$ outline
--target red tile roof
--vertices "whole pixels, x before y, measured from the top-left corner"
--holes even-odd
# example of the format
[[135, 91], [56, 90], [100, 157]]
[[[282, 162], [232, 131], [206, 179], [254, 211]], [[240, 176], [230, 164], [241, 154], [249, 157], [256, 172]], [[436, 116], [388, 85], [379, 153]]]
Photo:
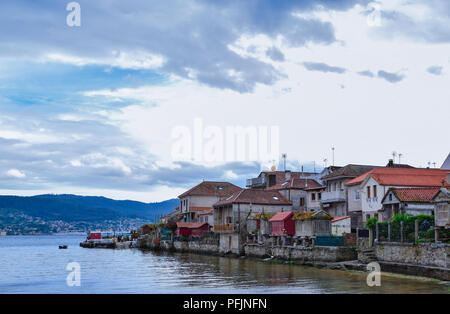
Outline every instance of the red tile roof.
[[279, 212], [274, 215], [270, 220], [269, 218], [269, 222], [279, 221], [283, 221], [287, 219], [292, 216], [293, 216], [293, 212], [291, 211], [287, 211], [289, 212]]
[[190, 206], [189, 209], [191, 211], [203, 211], [208, 210], [213, 208], [211, 207], [198, 207]]
[[226, 197], [234, 193], [239, 192], [242, 188], [228, 182], [219, 182], [205, 181], [187, 191], [179, 196], [179, 198], [192, 195], [207, 196], [213, 196]]
[[345, 219], [348, 219], [352, 217], [348, 216], [339, 216], [337, 217], [336, 217], [331, 221], [332, 223], [335, 222]]
[[198, 212], [198, 215], [209, 215], [213, 214], [214, 210], [215, 209], [211, 208], [207, 210], [205, 210]]
[[193, 222], [177, 222], [177, 228], [183, 228], [196, 229], [200, 228], [206, 224], [209, 224], [206, 222], [197, 223]]
[[423, 202], [430, 203], [433, 201], [433, 197], [437, 194], [440, 189], [441, 188], [435, 187], [431, 188], [393, 188], [391, 189], [395, 195], [400, 201], [405, 202]]
[[277, 191], [265, 190], [249, 189], [245, 189], [241, 191], [232, 195], [226, 199], [222, 200], [218, 202], [213, 205], [215, 207], [219, 205], [232, 204], [248, 204], [273, 205], [291, 205], [293, 204], [287, 199], [283, 195]]
[[288, 180], [270, 187], [266, 189], [269, 190], [274, 190], [295, 189], [313, 189], [322, 188], [322, 185], [321, 185], [316, 181], [312, 179], [301, 179], [293, 178], [295, 179]]
[[358, 184], [360, 184], [365, 180], [367, 176], [370, 176], [381, 185], [390, 186], [400, 186], [423, 187], [438, 187], [442, 186], [442, 180], [445, 179], [447, 171], [438, 169], [410, 168], [376, 168], [346, 183], [347, 186]]

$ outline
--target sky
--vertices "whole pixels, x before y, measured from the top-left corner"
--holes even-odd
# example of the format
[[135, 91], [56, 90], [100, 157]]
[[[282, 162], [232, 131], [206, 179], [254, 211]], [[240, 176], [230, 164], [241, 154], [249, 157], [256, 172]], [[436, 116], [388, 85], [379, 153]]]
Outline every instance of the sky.
[[[287, 169], [311, 171], [333, 163], [332, 147], [334, 147], [334, 165], [359, 164], [385, 165], [390, 157], [417, 167], [439, 167], [450, 152], [448, 137], [450, 110], [450, 2], [446, 0], [326, 0], [314, 1], [230, 0], [160, 1], [138, 0], [78, 0], [79, 10], [63, 0], [19, 1], [3, 0], [0, 6], [0, 194], [29, 195], [45, 193], [69, 193], [153, 202], [175, 197], [202, 180], [222, 180], [245, 186], [245, 180], [274, 165], [284, 170], [281, 154], [286, 153]], [[228, 146], [228, 129], [249, 129], [247, 141], [241, 142], [247, 153], [238, 158], [239, 146]], [[264, 143], [270, 148], [271, 156], [262, 154]], [[227, 158], [231, 148], [235, 147], [237, 153]], [[256, 156], [247, 152], [255, 148]]]

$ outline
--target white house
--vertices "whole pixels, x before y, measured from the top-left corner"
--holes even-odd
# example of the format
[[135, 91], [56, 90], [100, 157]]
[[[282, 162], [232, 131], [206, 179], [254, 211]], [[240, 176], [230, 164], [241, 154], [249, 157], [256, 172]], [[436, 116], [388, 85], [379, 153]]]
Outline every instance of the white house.
[[341, 236], [346, 233], [351, 233], [351, 217], [349, 216], [338, 216], [340, 217], [335, 217], [331, 222], [331, 227], [332, 235], [337, 236]]
[[[446, 171], [438, 169], [410, 168], [376, 168], [363, 175], [364, 179], [360, 186], [360, 194], [361, 200], [363, 221], [364, 223], [370, 218], [375, 217], [380, 221], [384, 221], [389, 217], [384, 217], [382, 212], [383, 208], [382, 200], [390, 188], [425, 187], [440, 187], [446, 176]], [[359, 180], [362, 178], [356, 178], [353, 180]], [[348, 184], [352, 184], [351, 180]]]

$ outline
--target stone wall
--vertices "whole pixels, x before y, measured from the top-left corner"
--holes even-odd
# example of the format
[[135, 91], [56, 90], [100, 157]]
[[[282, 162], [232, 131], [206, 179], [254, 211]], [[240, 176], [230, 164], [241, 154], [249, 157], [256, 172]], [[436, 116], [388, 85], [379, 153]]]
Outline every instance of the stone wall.
[[138, 239], [136, 247], [138, 248], [152, 250], [160, 250], [169, 251], [184, 252], [206, 254], [219, 254], [219, 243], [213, 239], [202, 241], [174, 241], [173, 243], [170, 241], [161, 241], [156, 244], [150, 236], [143, 236]]
[[297, 261], [310, 262], [335, 262], [355, 260], [357, 254], [355, 248], [343, 247], [320, 246], [308, 247], [296, 247], [292, 246], [278, 247], [269, 247], [261, 245], [249, 245], [251, 244], [245, 246], [245, 254], [248, 256], [262, 258], [272, 256], [275, 258]]
[[428, 266], [450, 268], [450, 244], [434, 243], [421, 243], [415, 244], [409, 243], [387, 242], [379, 242], [375, 247], [376, 256], [379, 261], [402, 263], [424, 266]]

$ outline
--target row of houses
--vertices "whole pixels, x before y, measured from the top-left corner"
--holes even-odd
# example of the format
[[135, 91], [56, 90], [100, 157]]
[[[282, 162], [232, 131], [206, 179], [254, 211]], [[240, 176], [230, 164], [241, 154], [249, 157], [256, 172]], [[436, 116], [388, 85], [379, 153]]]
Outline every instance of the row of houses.
[[282, 235], [299, 236], [325, 234], [339, 234], [355, 232], [356, 228], [364, 228], [366, 221], [371, 218], [376, 218], [380, 221], [388, 221], [397, 213], [421, 214], [434, 215], [437, 208], [441, 211], [442, 226], [449, 226], [449, 215], [448, 211], [450, 180], [450, 156], [441, 169], [417, 168], [402, 164], [395, 164], [391, 159], [386, 166], [361, 165], [351, 164], [341, 167], [331, 166], [318, 173], [286, 171], [262, 171], [258, 177], [247, 180], [246, 189], [227, 182], [204, 181], [179, 196], [180, 204], [170, 216], [176, 217], [179, 235], [189, 236], [207, 231], [219, 234], [221, 248], [225, 251], [237, 252], [248, 239], [248, 233], [256, 234], [259, 239], [266, 235]]

